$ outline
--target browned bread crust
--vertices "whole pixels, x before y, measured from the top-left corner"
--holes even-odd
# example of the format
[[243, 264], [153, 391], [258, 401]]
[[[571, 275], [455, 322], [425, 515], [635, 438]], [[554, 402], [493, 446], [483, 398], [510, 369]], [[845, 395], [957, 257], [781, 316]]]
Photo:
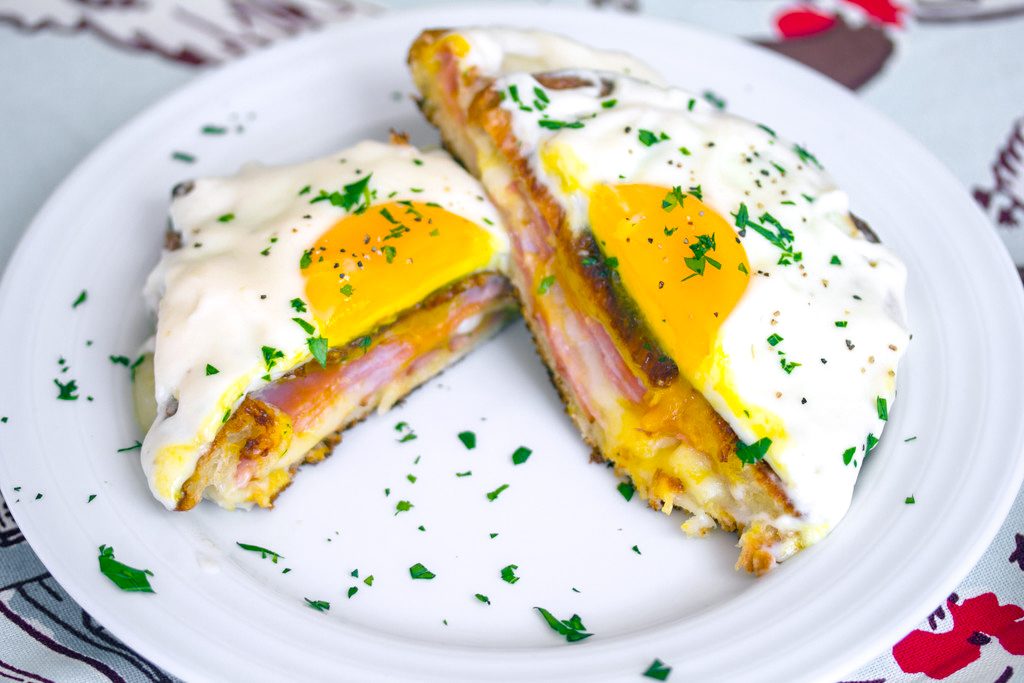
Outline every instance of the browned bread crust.
[[[597, 460], [612, 460], [619, 474], [628, 474], [653, 508], [667, 510], [676, 505], [711, 516], [723, 529], [741, 531], [739, 568], [761, 575], [776, 563], [775, 546], [786, 540], [781, 532], [765, 523], [740, 524], [734, 514], [737, 508], [732, 497], [710, 498], [700, 495], [677, 475], [678, 469], [704, 468], [728, 486], [741, 487], [746, 508], [764, 512], [766, 517], [798, 514], [774, 471], [763, 461], [752, 466], [741, 463], [735, 454], [736, 434], [700, 393], [678, 374], [676, 366], [659, 348], [644, 319], [605, 264], [589, 230], [573, 234], [563, 210], [531, 170], [512, 131], [509, 113], [500, 106], [501, 98], [489, 78], [471, 69], [460, 71], [457, 55], [442, 40], [448, 32], [436, 30], [422, 33], [410, 50], [409, 60], [414, 79], [421, 93], [420, 109], [440, 130], [445, 145], [466, 167], [480, 176], [505, 217], [513, 242], [513, 280], [523, 307], [524, 317], [554, 385]], [[522, 238], [548, 258], [544, 271], [556, 273], [568, 306], [599, 322], [609, 332], [627, 365], [646, 386], [645, 402], [656, 399], [657, 405], [641, 416], [641, 428], [653, 434], [673, 433], [686, 447], [681, 468], [649, 466], [640, 455], [621, 445], [587, 409], [560, 364], [548, 330], [553, 312], [536, 296], [531, 270], [516, 253]], [[548, 89], [579, 87], [581, 78], [560, 74], [535, 74]], [[496, 166], [502, 171], [487, 179]]]

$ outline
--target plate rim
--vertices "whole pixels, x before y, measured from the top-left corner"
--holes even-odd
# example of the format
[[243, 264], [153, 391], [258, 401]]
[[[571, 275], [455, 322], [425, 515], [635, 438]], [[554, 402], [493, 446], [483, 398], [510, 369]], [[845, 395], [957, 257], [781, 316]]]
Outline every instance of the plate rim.
[[[315, 33], [306, 34], [201, 74], [172, 89], [131, 117], [91, 150], [55, 188], [21, 235], [0, 280], [0, 319], [5, 311], [22, 261], [40, 237], [41, 228], [67, 191], [87, 177], [117, 143], [130, 139], [135, 131], [165, 110], [170, 110], [209, 83], [228, 78], [231, 73], [261, 63], [271, 63], [290, 52], [330, 36], [354, 31], [367, 24], [409, 20], [422, 16], [424, 26], [437, 25], [429, 19], [436, 14], [463, 14], [467, 20], [472, 12], [493, 16], [523, 11], [546, 14], [553, 17], [606, 15], [611, 19], [639, 24], [655, 22], [741, 46], [799, 71], [853, 102], [879, 126], [885, 126], [919, 157], [928, 160], [931, 171], [944, 176], [944, 182], [959, 188], [965, 199], [967, 191], [947, 167], [918, 141], [873, 107], [810, 68], [741, 39], [680, 21], [648, 15], [623, 15], [582, 8], [539, 4], [531, 2], [487, 2], [477, 5], [453, 3], [389, 11], [379, 14], [358, 16]], [[163, 655], [154, 644], [144, 639], [134, 640], [134, 635], [98, 597], [94, 598], [85, 584], [78, 581], [68, 567], [55, 560], [43, 540], [46, 532], [33, 526], [30, 513], [7, 506], [33, 551], [58, 583], [86, 610], [124, 643], [169, 672], [200, 680], [209, 674]], [[1024, 450], [1018, 449], [1004, 492], [954, 567], [943, 572], [945, 589], [932, 589], [927, 604], [923, 598], [913, 603], [921, 605], [936, 603], [974, 567], [1003, 523], [1024, 478]], [[814, 674], [849, 672], [878, 654], [898, 636], [907, 632], [921, 620], [917, 610], [904, 607], [902, 618], [846, 649], [846, 656], [818, 667]], [[984, 238], [992, 262], [1001, 261], [1002, 281], [993, 286], [1014, 285], [1012, 298], [1017, 310], [1016, 322], [1019, 328], [1024, 310], [1024, 290], [1020, 289], [1017, 269], [994, 230], [987, 230]], [[990, 222], [974, 202], [969, 202], [979, 224], [990, 226]], [[7, 459], [0, 459], [0, 484], [7, 485]], [[1024, 426], [1017, 428], [1018, 445], [1024, 444]], [[41, 553], [31, 539], [40, 540]]]

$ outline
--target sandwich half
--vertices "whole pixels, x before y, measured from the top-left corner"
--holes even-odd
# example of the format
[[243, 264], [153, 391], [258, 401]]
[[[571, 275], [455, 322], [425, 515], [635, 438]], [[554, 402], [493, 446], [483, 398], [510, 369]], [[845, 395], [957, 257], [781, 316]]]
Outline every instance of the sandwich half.
[[367, 141], [320, 160], [284, 167], [250, 166], [234, 177], [201, 179], [175, 188], [166, 248], [144, 292], [158, 320], [150, 352], [135, 370], [136, 410], [148, 430], [140, 453], [153, 495], [169, 509], [188, 510], [205, 497], [225, 507], [269, 507], [303, 462], [319, 462], [340, 440], [341, 431], [376, 410], [383, 411], [495, 333], [517, 314], [513, 291], [504, 275], [508, 240], [496, 226], [500, 218], [478, 184], [444, 152], [421, 152], [399, 138], [388, 144]]
[[779, 136], [771, 127], [732, 116], [697, 95], [666, 86], [649, 68], [624, 54], [595, 50], [552, 34], [504, 29], [426, 30], [413, 44], [408, 59], [425, 114], [440, 130], [445, 144], [479, 178], [502, 213], [510, 236], [510, 276], [522, 302], [523, 314], [570, 414], [598, 458], [610, 460], [652, 506], [667, 513], [678, 507], [691, 513], [682, 529], [699, 536], [716, 526], [739, 533], [739, 567], [758, 575], [825, 536], [846, 514], [859, 469], [882, 433], [896, 394], [896, 368], [909, 340], [904, 321], [905, 267], [849, 214], [848, 201], [810, 151]]

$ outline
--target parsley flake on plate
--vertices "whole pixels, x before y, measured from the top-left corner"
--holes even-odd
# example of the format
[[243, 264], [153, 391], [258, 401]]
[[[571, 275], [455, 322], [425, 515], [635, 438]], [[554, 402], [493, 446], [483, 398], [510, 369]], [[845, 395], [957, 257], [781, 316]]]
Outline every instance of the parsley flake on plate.
[[284, 557], [278, 553], [269, 549], [255, 545], [238, 542], [235, 544], [242, 549], [247, 551], [260, 553], [262, 559], [270, 558], [275, 565], [279, 559], [284, 559]]
[[565, 637], [568, 642], [576, 642], [589, 637], [594, 634], [586, 632], [586, 628], [579, 615], [573, 614], [571, 618], [566, 620], [559, 620], [547, 610], [541, 607], [535, 607], [553, 631]]
[[524, 446], [520, 446], [512, 453], [512, 461], [514, 465], [520, 465], [526, 462], [532, 453], [532, 450]]
[[394, 426], [395, 431], [400, 433], [401, 435], [397, 442], [402, 443], [414, 440], [418, 437], [407, 422], [401, 421]]
[[78, 392], [77, 382], [73, 379], [65, 383], [60, 382], [57, 378], [53, 380], [59, 391], [57, 398], [59, 400], [71, 401], [79, 399]]
[[467, 450], [473, 450], [476, 446], [476, 436], [474, 432], [470, 431], [463, 431], [457, 435], [459, 439], [463, 444]]
[[421, 563], [416, 563], [409, 568], [411, 578], [415, 580], [429, 580], [434, 579], [436, 575], [428, 569]]
[[504, 491], [509, 488], [509, 484], [503, 484], [491, 492], [488, 492], [486, 495], [487, 499], [492, 502], [496, 500], [500, 495]]
[[520, 580], [520, 577], [515, 575], [515, 570], [518, 570], [518, 565], [510, 564], [500, 570], [501, 579], [510, 584], [514, 584]]
[[319, 612], [324, 612], [330, 610], [330, 604], [328, 601], [318, 600], [312, 600], [308, 598], [304, 598], [306, 604], [311, 608]]
[[399, 513], [404, 512], [411, 510], [414, 506], [410, 501], [405, 500], [401, 500], [396, 503], [394, 516], [397, 516]]
[[130, 446], [118, 449], [117, 448], [117, 452], [120, 453], [128, 452], [141, 449], [142, 445], [140, 441], [136, 440], [134, 444]]
[[627, 502], [631, 500], [635, 492], [635, 487], [629, 482], [620, 482], [617, 487], [617, 489], [622, 496]]
[[479, 601], [488, 605], [492, 604], [491, 603], [490, 599], [485, 595], [478, 593], [474, 597]]
[[74, 310], [76, 308], [87, 300], [88, 296], [87, 290], [83, 289], [81, 292], [71, 305]]
[[646, 677], [661, 681], [667, 680], [672, 669], [659, 659], [656, 658], [643, 674]]
[[101, 573], [107, 577], [120, 589], [127, 592], [139, 592], [154, 593], [148, 578], [155, 575], [148, 569], [137, 569], [124, 564], [114, 558], [114, 548], [102, 544], [99, 548], [98, 562]]

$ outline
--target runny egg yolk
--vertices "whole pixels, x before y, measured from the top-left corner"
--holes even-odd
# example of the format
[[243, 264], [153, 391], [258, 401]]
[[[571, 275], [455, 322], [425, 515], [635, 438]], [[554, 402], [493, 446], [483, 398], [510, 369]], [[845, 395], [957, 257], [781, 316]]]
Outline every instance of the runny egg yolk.
[[391, 202], [370, 207], [361, 213], [349, 215], [324, 232], [306, 252], [301, 263], [307, 301], [323, 335], [330, 345], [344, 344], [394, 320], [402, 312], [414, 306], [431, 293], [466, 276], [488, 267], [497, 249], [496, 238], [485, 229], [438, 206], [419, 202]]
[[750, 266], [744, 249], [731, 225], [694, 195], [678, 190], [643, 184], [597, 185], [590, 196], [589, 218], [592, 231], [607, 258], [614, 264], [625, 290], [637, 305], [662, 348], [676, 363], [684, 377], [697, 384], [704, 378], [719, 329], [739, 300], [748, 284]]

